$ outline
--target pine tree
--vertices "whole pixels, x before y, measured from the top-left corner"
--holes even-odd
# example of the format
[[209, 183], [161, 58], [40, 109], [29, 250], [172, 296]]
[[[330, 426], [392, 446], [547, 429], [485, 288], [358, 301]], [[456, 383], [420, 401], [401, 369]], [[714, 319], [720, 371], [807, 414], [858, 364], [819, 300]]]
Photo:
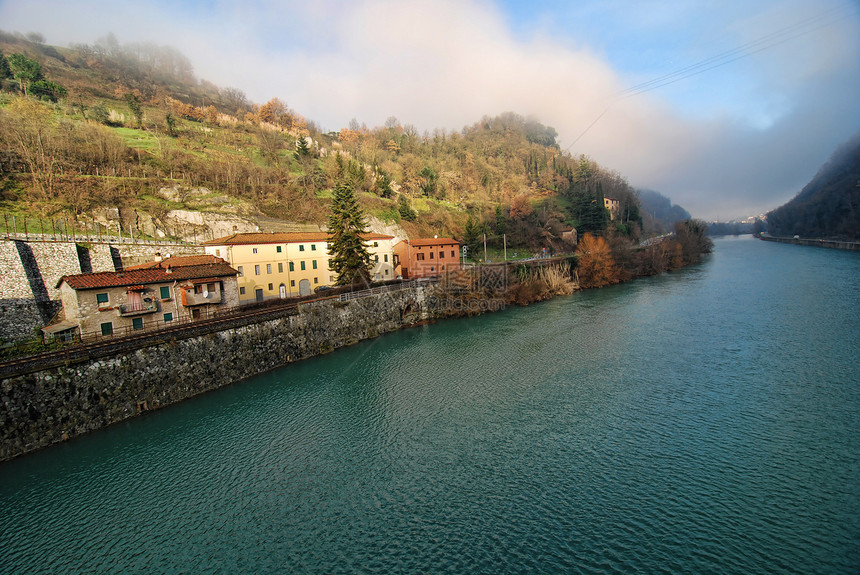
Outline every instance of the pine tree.
[[136, 120], [138, 127], [141, 127], [142, 123], [143, 112], [142, 103], [139, 96], [134, 93], [130, 92], [125, 94], [125, 99], [130, 109]]
[[407, 201], [406, 196], [401, 194], [399, 202], [399, 211], [401, 218], [408, 221], [413, 222], [417, 220], [417, 212], [410, 207]]
[[11, 69], [8, 62], [6, 58], [0, 50], [0, 80], [12, 77]]
[[370, 266], [371, 258], [362, 235], [367, 233], [364, 214], [358, 204], [353, 188], [345, 182], [341, 182], [336, 187], [329, 220], [330, 268], [337, 274], [336, 285], [340, 286], [361, 284], [368, 285], [370, 281]]
[[311, 156], [311, 150], [305, 137], [300, 137], [296, 142], [296, 158]]
[[469, 214], [464, 230], [464, 237], [463, 242], [467, 247], [469, 253], [475, 257], [481, 242], [481, 233], [480, 228], [473, 217]]

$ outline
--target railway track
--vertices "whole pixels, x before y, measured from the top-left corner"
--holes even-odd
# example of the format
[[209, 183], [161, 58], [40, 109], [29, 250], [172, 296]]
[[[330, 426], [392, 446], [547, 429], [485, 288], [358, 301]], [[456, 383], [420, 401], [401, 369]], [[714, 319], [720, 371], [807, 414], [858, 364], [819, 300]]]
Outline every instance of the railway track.
[[0, 363], [0, 379], [17, 376], [49, 368], [73, 364], [143, 348], [175, 340], [188, 338], [296, 314], [300, 304], [317, 302], [332, 299], [348, 300], [397, 291], [418, 285], [419, 281], [408, 282], [356, 292], [336, 293], [329, 296], [319, 296], [299, 301], [294, 301], [252, 309], [243, 308], [228, 314], [198, 320], [149, 332], [118, 337], [107, 341], [83, 342], [64, 349], [36, 354], [7, 361]]
[[0, 379], [21, 375], [47, 368], [73, 364], [114, 354], [125, 351], [130, 351], [178, 339], [185, 339], [214, 332], [292, 315], [298, 312], [298, 302], [285, 305], [248, 310], [244, 310], [240, 313], [204, 319], [174, 327], [164, 328], [156, 331], [104, 341], [74, 345], [65, 349], [37, 354], [0, 363]]

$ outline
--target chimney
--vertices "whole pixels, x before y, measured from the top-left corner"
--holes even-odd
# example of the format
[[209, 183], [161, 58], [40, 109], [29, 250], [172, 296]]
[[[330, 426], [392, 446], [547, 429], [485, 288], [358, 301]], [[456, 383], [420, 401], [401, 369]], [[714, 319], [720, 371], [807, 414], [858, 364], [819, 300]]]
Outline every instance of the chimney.
[[154, 260], [155, 262], [159, 262], [163, 260], [162, 256], [160, 252], [156, 252], [155, 255]]

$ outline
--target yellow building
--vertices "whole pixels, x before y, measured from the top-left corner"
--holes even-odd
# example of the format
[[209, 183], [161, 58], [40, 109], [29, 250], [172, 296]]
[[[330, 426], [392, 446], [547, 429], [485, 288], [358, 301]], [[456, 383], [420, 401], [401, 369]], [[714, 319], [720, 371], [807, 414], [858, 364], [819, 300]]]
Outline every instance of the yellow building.
[[[335, 275], [329, 268], [328, 234], [324, 232], [306, 232], [262, 233], [239, 233], [203, 243], [207, 254], [223, 258], [238, 272], [239, 302], [244, 303], [311, 294], [316, 288], [333, 285], [336, 279]], [[364, 235], [372, 260], [371, 278], [375, 281], [393, 279], [393, 236], [372, 233]]]
[[611, 220], [615, 220], [618, 215], [620, 204], [619, 200], [614, 198], [608, 197], [604, 197], [604, 202], [605, 208], [609, 211]]

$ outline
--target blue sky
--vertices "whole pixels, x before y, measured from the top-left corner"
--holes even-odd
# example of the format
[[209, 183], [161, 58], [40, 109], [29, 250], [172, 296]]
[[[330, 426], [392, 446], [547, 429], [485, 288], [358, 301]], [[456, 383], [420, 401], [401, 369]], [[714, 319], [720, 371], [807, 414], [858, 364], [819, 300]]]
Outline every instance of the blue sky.
[[[860, 7], [852, 0], [568, 0], [320, 0], [316, 1], [268, 0], [226, 1], [0, 0], [0, 30], [42, 33], [49, 44], [92, 43], [111, 31], [121, 43], [147, 41], [174, 46], [191, 59], [198, 78], [242, 90], [258, 104], [277, 97], [325, 129], [338, 130], [354, 118], [373, 127], [393, 116], [422, 130], [456, 130], [506, 110], [535, 117], [559, 130], [561, 144], [573, 154], [585, 154], [627, 177], [633, 186], [658, 190], [700, 218], [726, 219], [762, 213], [787, 201], [810, 179], [838, 145], [860, 130]], [[674, 82], [619, 99], [623, 90], [664, 77]]]

